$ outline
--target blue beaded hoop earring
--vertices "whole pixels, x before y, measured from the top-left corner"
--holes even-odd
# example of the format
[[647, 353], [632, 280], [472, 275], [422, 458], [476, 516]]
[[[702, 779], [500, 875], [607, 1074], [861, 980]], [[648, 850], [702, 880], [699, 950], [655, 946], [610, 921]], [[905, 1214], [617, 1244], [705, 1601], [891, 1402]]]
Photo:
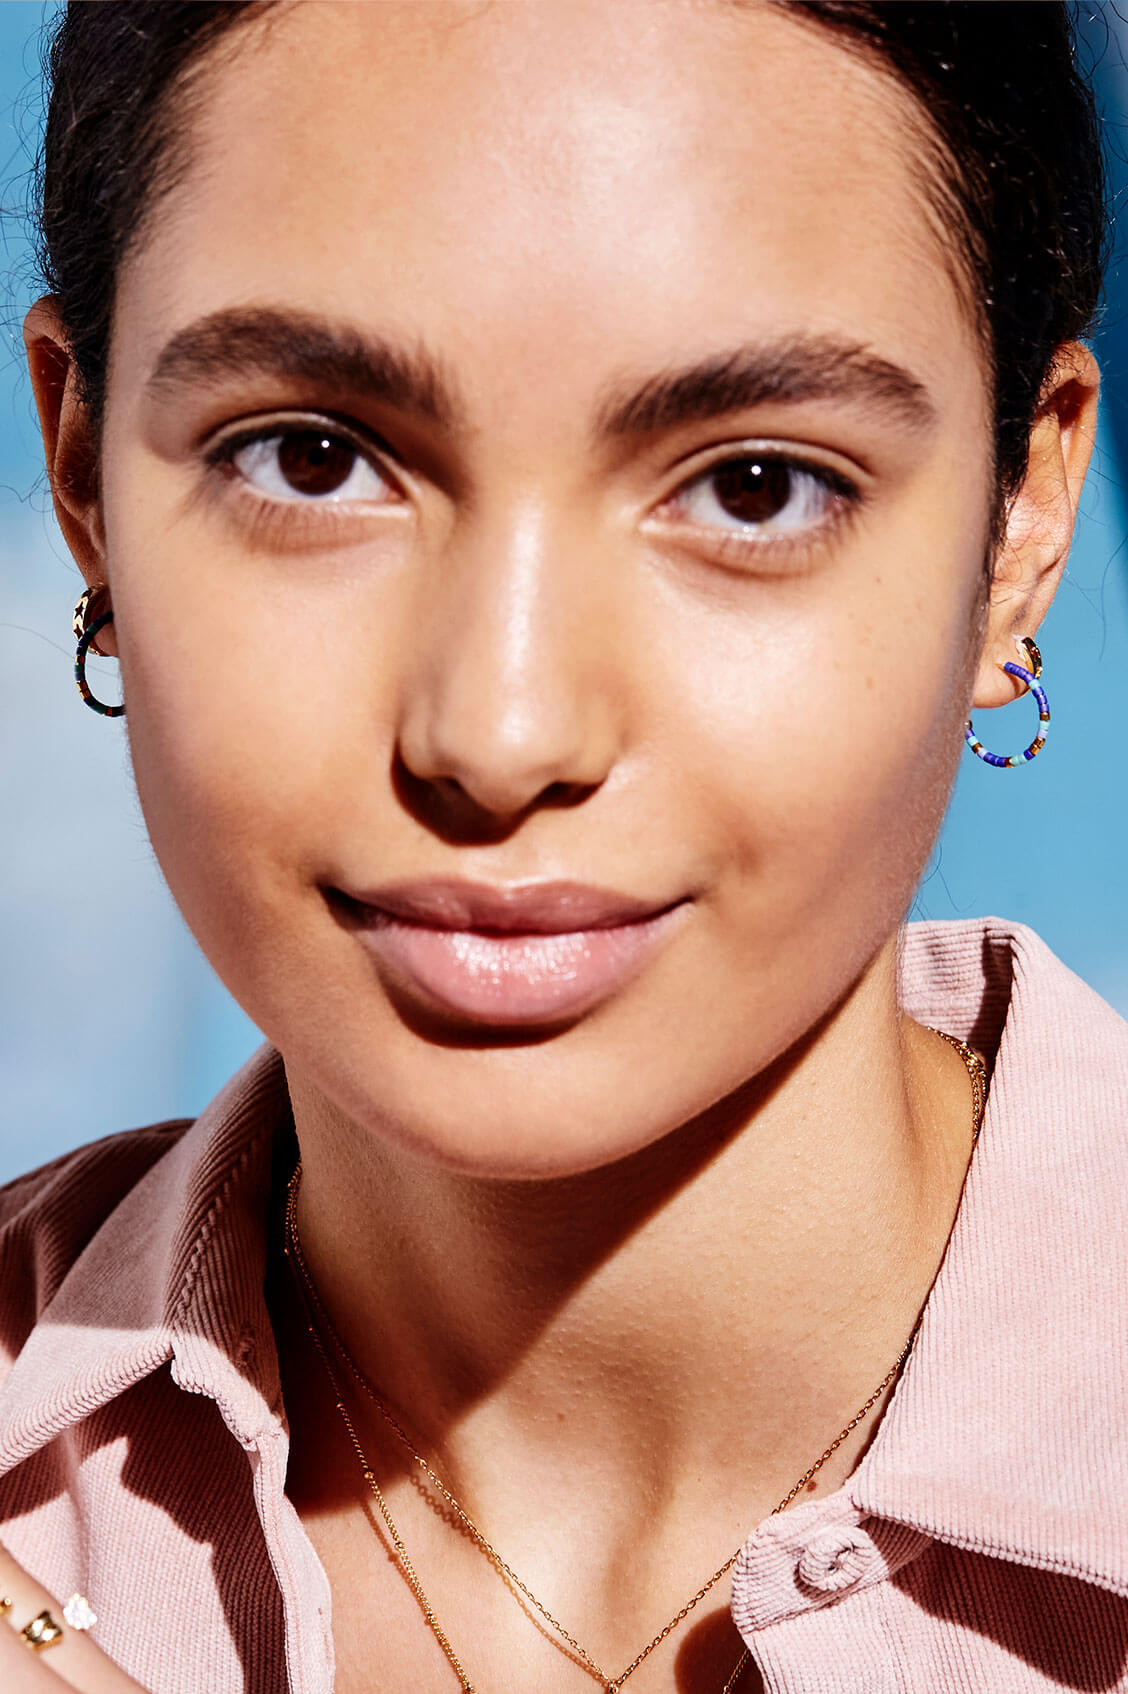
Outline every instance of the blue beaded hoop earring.
[[1004, 756], [989, 752], [975, 736], [970, 717], [965, 724], [965, 739], [972, 752], [988, 764], [998, 768], [1015, 768], [1033, 759], [1045, 744], [1050, 717], [1050, 712], [1046, 694], [1039, 681], [1042, 673], [1042, 662], [1039, 650], [1032, 638], [1026, 637], [1016, 641], [1016, 645], [1025, 650], [1030, 662], [1030, 669], [1011, 662], [1001, 664], [999, 668], [1021, 680], [1037, 701], [1039, 708], [1039, 727], [1036, 737], [1024, 752], [1011, 756]]
[[75, 679], [80, 694], [85, 704], [94, 711], [108, 717], [117, 717], [125, 714], [125, 705], [108, 705], [96, 698], [90, 689], [85, 674], [87, 656], [92, 647], [96, 653], [101, 652], [95, 642], [99, 632], [113, 621], [113, 612], [109, 611], [87, 623], [87, 618], [93, 599], [105, 592], [101, 585], [84, 590], [76, 605], [73, 620], [73, 629], [78, 641], [75, 662]]

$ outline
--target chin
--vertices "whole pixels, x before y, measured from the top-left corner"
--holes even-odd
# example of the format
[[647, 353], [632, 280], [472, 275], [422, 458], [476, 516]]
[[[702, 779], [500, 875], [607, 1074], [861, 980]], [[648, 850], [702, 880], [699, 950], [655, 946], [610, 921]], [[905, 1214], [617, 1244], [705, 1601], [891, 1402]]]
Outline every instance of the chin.
[[625, 1161], [696, 1117], [745, 1080], [747, 1053], [729, 1055], [725, 1074], [703, 1092], [699, 1045], [644, 1039], [611, 1018], [587, 1020], [533, 1040], [440, 1044], [426, 1041], [395, 1019], [374, 1035], [372, 1026], [345, 1028], [340, 1021], [319, 1040], [306, 1021], [294, 1043], [279, 1038], [292, 1091], [306, 1121], [332, 1123], [334, 1139], [345, 1146], [359, 1137], [453, 1173], [482, 1180], [538, 1182], [571, 1178]]

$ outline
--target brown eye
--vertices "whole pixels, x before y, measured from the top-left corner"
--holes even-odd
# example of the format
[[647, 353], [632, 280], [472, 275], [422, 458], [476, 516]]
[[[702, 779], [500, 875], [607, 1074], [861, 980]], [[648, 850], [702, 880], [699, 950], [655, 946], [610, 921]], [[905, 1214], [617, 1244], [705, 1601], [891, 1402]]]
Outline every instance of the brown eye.
[[779, 535], [817, 529], [837, 508], [857, 498], [856, 490], [837, 471], [777, 455], [749, 453], [714, 465], [683, 486], [673, 500], [679, 516], [700, 528], [716, 530], [719, 535], [756, 541]]
[[725, 513], [742, 523], [761, 524], [769, 522], [785, 510], [792, 496], [793, 473], [790, 466], [779, 460], [743, 460], [724, 465], [712, 473], [716, 500]]
[[355, 448], [348, 442], [328, 435], [320, 430], [289, 434], [281, 438], [278, 448], [278, 469], [285, 482], [297, 493], [311, 497], [324, 497], [338, 491], [347, 481], [359, 456]]
[[344, 435], [335, 434], [323, 425], [278, 427], [249, 439], [237, 440], [220, 449], [218, 456], [226, 460], [239, 477], [259, 494], [276, 500], [302, 504], [350, 502], [385, 504], [397, 497], [394, 486], [354, 442]]

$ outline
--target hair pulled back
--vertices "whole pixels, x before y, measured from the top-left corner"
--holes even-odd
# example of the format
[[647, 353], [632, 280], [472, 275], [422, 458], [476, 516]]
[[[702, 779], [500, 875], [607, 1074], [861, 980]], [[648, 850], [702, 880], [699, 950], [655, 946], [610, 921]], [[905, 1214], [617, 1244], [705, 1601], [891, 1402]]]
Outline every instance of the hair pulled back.
[[[856, 4], [854, 0], [775, 0], [794, 15], [837, 34], [844, 45], [894, 75], [918, 100], [932, 141], [931, 190], [983, 336], [993, 388], [997, 494], [1001, 505], [1024, 474], [1030, 429], [1057, 347], [1090, 331], [1099, 298], [1107, 229], [1099, 132], [1091, 90], [1077, 68], [1069, 12], [1062, 0], [935, 0]], [[69, 0], [46, 54], [50, 100], [40, 174], [39, 259], [43, 280], [59, 304], [86, 403], [96, 423], [102, 412], [117, 279], [131, 245], [141, 239], [146, 218], [187, 165], [193, 83], [220, 42], [269, 6], [269, 0], [99, 0]]]

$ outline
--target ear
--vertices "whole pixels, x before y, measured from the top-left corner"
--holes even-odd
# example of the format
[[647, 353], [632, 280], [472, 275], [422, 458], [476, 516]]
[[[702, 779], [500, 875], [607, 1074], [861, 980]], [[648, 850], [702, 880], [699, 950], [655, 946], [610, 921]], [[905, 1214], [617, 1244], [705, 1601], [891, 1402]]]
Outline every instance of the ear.
[[[54, 297], [45, 295], [30, 308], [24, 322], [24, 340], [32, 387], [35, 398], [55, 511], [64, 539], [88, 585], [109, 584], [98, 481], [98, 448], [88, 409], [81, 399], [78, 375]], [[112, 624], [98, 636], [98, 649], [110, 654], [116, 651]]]
[[1003, 538], [995, 563], [986, 620], [986, 631], [972, 704], [980, 708], [1006, 704], [1023, 692], [1023, 684], [998, 668], [1005, 662], [1029, 663], [1015, 645], [1023, 636], [1034, 636], [1052, 601], [1066, 563], [1082, 487], [1094, 442], [1100, 374], [1094, 355], [1079, 342], [1069, 342], [1058, 349], [1032, 429], [1026, 475], [1009, 508]]

